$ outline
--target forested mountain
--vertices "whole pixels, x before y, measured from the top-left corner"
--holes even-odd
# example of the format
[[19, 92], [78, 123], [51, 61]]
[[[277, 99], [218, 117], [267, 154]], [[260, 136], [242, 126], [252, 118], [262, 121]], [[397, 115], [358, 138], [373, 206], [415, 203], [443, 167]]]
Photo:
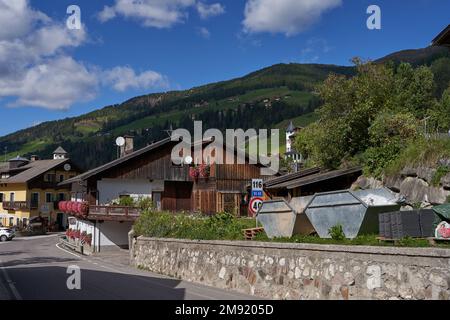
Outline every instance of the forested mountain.
[[[269, 128], [278, 126], [287, 120], [306, 115], [305, 119], [315, 119], [308, 115], [321, 104], [314, 92], [316, 85], [322, 82], [332, 72], [350, 77], [355, 74], [355, 68], [330, 65], [308, 64], [278, 64], [252, 73], [240, 78], [207, 85], [186, 90], [153, 94], [137, 97], [117, 105], [108, 106], [81, 116], [48, 122], [4, 136], [0, 138], [0, 151], [7, 147], [8, 157], [19, 155], [26, 156], [36, 154], [42, 157], [49, 157], [54, 149], [60, 144], [70, 153], [70, 157], [84, 169], [92, 168], [115, 158], [117, 153], [114, 141], [118, 135], [131, 134], [135, 136], [135, 147], [139, 148], [167, 136], [166, 130], [171, 126], [175, 127], [191, 128], [194, 120], [203, 120], [204, 129], [213, 127], [218, 129], [233, 128]], [[429, 53], [417, 52], [421, 56], [419, 64], [435, 65], [436, 76], [445, 84], [449, 73], [445, 73], [446, 65], [450, 66], [450, 60], [442, 62], [443, 57], [449, 54], [445, 51], [436, 52], [433, 48]], [[392, 59], [386, 59], [379, 62], [391, 60], [398, 61], [399, 54]], [[410, 52], [407, 56], [409, 60], [414, 54]]]

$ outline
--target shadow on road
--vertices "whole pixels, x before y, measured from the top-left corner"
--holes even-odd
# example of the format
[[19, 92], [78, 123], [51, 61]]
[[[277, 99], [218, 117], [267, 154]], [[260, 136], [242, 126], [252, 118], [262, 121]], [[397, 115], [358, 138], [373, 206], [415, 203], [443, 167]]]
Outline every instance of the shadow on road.
[[25, 252], [19, 251], [7, 251], [5, 252], [0, 252], [0, 256], [10, 256], [23, 254]]
[[175, 288], [179, 285], [180, 281], [176, 280], [124, 274], [120, 273], [106, 272], [95, 270], [81, 269], [81, 290], [69, 290], [67, 287], [67, 280], [73, 274], [68, 274], [66, 267], [54, 266], [49, 266], [45, 267], [8, 268], [8, 274], [13, 280], [17, 289], [24, 300], [71, 300], [69, 299], [79, 300], [181, 300], [185, 298], [185, 288]]
[[[75, 261], [79, 261], [76, 259], [65, 258], [49, 257], [31, 257], [27, 258], [24, 258], [13, 260], [3, 262], [2, 265], [4, 267], [10, 267], [22, 265], [28, 265], [46, 263], [61, 263]], [[19, 254], [16, 252], [14, 252], [10, 254]]]

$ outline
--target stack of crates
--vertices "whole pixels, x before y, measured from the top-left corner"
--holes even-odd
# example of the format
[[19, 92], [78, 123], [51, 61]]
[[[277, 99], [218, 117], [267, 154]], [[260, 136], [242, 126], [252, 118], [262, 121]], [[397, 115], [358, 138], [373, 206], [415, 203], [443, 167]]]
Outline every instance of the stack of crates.
[[379, 215], [379, 229], [380, 237], [387, 239], [401, 239], [406, 237], [419, 238], [423, 238], [432, 237], [434, 234], [433, 226], [434, 216], [434, 210], [422, 209], [424, 210], [403, 211], [399, 211], [387, 213], [383, 213]]

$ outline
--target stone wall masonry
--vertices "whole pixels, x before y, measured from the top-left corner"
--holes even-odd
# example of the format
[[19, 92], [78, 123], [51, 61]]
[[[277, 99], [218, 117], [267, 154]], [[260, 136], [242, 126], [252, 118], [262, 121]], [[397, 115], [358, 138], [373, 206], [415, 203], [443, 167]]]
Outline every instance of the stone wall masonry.
[[450, 250], [439, 248], [406, 248], [277, 243], [234, 241], [198, 241], [136, 237], [131, 238], [130, 253], [131, 264], [139, 268], [176, 278], [271, 299], [331, 299], [335, 300], [362, 299], [438, 299], [447, 300], [450, 296]]

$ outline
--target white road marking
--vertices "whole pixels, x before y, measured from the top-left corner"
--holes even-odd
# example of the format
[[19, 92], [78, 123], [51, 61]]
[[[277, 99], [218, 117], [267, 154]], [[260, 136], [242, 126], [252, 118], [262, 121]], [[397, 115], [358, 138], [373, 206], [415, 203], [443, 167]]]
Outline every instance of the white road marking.
[[84, 258], [74, 253], [60, 247], [58, 242], [55, 246], [59, 249], [63, 251], [79, 258], [84, 260]]
[[5, 280], [9, 287], [13, 295], [15, 300], [22, 300], [22, 298], [16, 287], [14, 283], [9, 276], [7, 271], [5, 267], [3, 267], [3, 264], [1, 260], [0, 261], [0, 267]]

